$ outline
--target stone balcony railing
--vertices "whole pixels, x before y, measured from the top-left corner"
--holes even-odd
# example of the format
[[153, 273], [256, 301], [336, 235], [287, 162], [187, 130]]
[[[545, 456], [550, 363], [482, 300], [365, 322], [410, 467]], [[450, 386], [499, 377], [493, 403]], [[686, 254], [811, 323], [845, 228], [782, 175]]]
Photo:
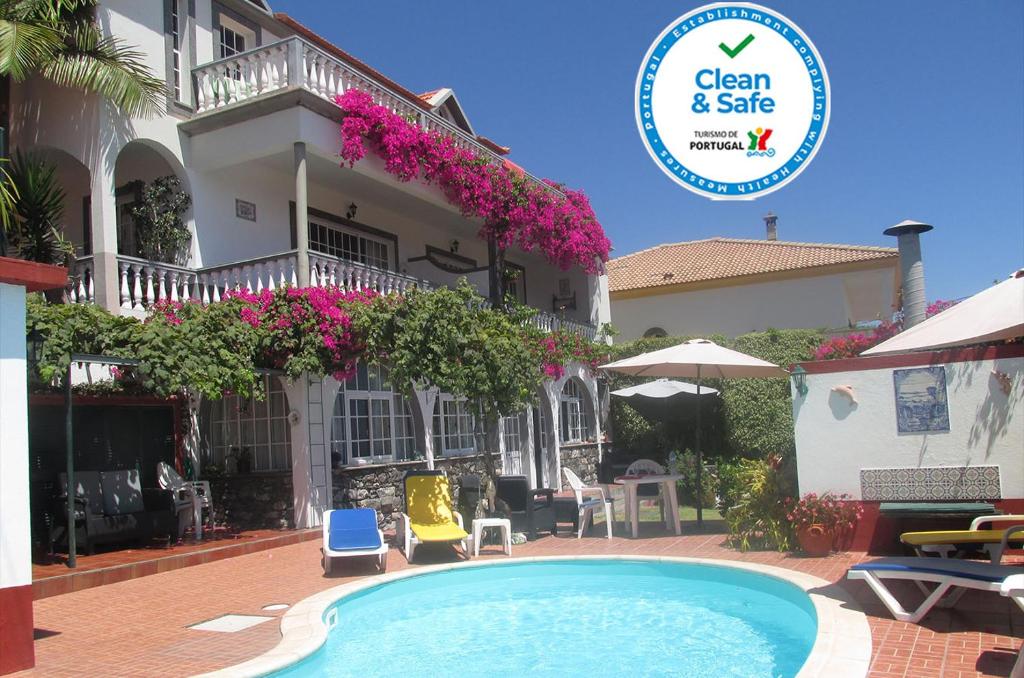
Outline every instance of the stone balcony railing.
[[[118, 304], [123, 311], [140, 316], [158, 302], [192, 302], [205, 304], [220, 301], [229, 290], [246, 290], [255, 293], [297, 283], [297, 253], [293, 250], [273, 255], [232, 263], [195, 269], [122, 255], [118, 255]], [[316, 287], [339, 287], [346, 290], [372, 289], [384, 294], [401, 294], [413, 288], [428, 290], [438, 287], [435, 283], [401, 273], [310, 252], [310, 285]], [[95, 301], [94, 265], [92, 255], [77, 259], [69, 278], [67, 294], [71, 303], [90, 303]], [[530, 321], [532, 325], [546, 332], [564, 330], [594, 340], [597, 332], [594, 325], [560, 317], [553, 313], [539, 311]]]
[[[267, 99], [286, 90], [303, 90], [329, 102], [353, 88], [370, 94], [375, 102], [428, 130], [435, 131], [451, 137], [459, 147], [465, 148], [496, 164], [504, 163], [503, 158], [482, 144], [477, 139], [438, 115], [424, 109], [419, 101], [415, 102], [360, 70], [299, 37], [292, 37], [196, 67], [192, 70], [197, 118]], [[528, 178], [547, 190], [560, 194], [558, 190], [527, 173]]]

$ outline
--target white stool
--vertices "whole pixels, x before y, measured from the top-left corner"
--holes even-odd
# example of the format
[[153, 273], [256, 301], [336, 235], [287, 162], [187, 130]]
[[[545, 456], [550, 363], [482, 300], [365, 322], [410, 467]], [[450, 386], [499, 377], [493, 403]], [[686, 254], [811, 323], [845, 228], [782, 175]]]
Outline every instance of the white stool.
[[477, 518], [472, 521], [472, 533], [474, 557], [479, 556], [480, 544], [484, 528], [496, 527], [501, 529], [503, 541], [503, 550], [507, 555], [511, 555], [512, 549], [510, 520], [505, 518]]

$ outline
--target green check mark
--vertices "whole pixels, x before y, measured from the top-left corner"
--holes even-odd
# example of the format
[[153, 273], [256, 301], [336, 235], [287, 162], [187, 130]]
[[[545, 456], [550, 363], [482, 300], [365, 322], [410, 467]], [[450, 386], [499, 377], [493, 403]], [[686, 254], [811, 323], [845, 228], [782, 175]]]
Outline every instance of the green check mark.
[[734, 58], [754, 40], [755, 36], [752, 34], [748, 34], [748, 36], [734, 48], [729, 48], [724, 42], [719, 44], [719, 48], [730, 58]]

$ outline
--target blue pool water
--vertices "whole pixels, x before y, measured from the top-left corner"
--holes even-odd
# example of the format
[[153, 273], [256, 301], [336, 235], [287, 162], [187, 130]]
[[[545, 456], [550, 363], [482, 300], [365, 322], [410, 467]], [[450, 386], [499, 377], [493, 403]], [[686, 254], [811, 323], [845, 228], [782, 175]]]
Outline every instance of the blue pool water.
[[726, 567], [680, 563], [610, 560], [590, 560], [500, 564], [446, 571], [407, 578], [359, 592], [334, 604], [338, 620], [322, 649], [275, 677], [468, 676], [596, 676], [609, 675], [715, 677], [793, 677], [807, 658], [817, 631], [816, 615], [809, 597], [796, 586], [772, 577]]

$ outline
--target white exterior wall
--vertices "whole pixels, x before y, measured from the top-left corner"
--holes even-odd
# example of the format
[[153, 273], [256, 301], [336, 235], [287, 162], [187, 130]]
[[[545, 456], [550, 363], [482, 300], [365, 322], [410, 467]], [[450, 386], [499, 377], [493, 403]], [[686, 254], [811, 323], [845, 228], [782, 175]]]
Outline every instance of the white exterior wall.
[[0, 589], [31, 585], [31, 558], [27, 395], [25, 352], [25, 287], [0, 282], [0, 317], [4, 318], [0, 326], [0, 429], [3, 433], [0, 437]]
[[765, 329], [818, 328], [842, 328], [853, 322], [886, 319], [892, 316], [896, 275], [896, 263], [885, 268], [821, 275], [654, 295], [627, 299], [611, 297], [611, 321], [620, 332], [620, 339], [625, 341], [642, 337], [649, 328], [662, 327], [669, 336], [682, 335], [705, 336], [718, 333], [731, 337]]
[[[897, 428], [893, 376], [893, 369], [911, 369], [902, 367], [806, 375], [807, 395], [802, 397], [793, 390], [793, 404], [800, 493], [833, 491], [861, 498], [859, 470], [869, 468], [909, 468], [939, 466], [999, 465], [1003, 499], [1024, 499], [1024, 357], [968, 362], [945, 363], [950, 432], [899, 434]], [[1010, 394], [1005, 394], [992, 374], [993, 370], [1008, 374], [1013, 382]], [[830, 389], [840, 385], [851, 386], [859, 404], [852, 406], [846, 396]]]

